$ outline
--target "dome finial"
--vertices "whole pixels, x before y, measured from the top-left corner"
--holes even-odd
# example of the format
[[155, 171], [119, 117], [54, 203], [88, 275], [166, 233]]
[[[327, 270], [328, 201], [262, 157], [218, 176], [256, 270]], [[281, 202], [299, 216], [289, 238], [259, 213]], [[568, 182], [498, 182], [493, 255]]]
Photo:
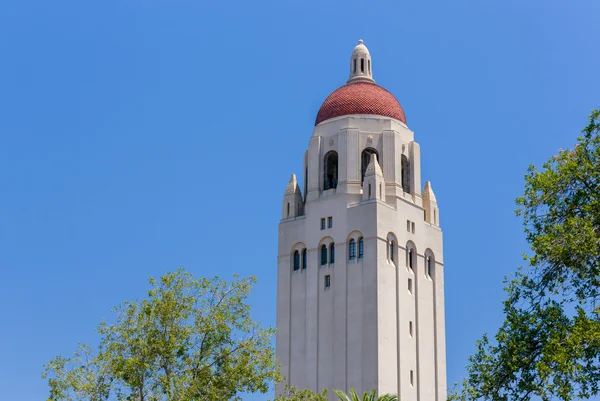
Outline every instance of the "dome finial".
[[363, 81], [373, 83], [375, 82], [372, 77], [372, 68], [371, 63], [372, 63], [370, 54], [362, 39], [359, 39], [357, 44], [353, 50], [350, 62], [350, 75], [348, 83]]

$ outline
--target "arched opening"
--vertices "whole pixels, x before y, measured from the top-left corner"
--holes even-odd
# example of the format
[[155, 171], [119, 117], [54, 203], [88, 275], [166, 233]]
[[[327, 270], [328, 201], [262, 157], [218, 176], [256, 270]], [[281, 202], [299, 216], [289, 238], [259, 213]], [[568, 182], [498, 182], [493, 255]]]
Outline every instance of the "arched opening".
[[326, 265], [327, 263], [328, 258], [327, 255], [327, 247], [326, 245], [322, 245], [321, 248], [321, 265]]
[[356, 259], [356, 243], [354, 239], [351, 239], [349, 242], [349, 259], [352, 260]]
[[295, 250], [293, 256], [293, 270], [299, 270], [300, 268], [300, 254], [298, 250]]
[[375, 149], [371, 148], [366, 148], [362, 151], [361, 156], [361, 186], [364, 179], [366, 170], [370, 161], [371, 155], [375, 154], [380, 165], [381, 165], [381, 161], [380, 161], [378, 153]]
[[416, 253], [414, 248], [409, 244], [407, 244], [407, 267], [409, 267], [414, 273], [416, 262]]
[[334, 151], [330, 151], [325, 155], [324, 164], [324, 190], [332, 189], [337, 187], [338, 179], [338, 154]]
[[361, 259], [364, 257], [364, 241], [362, 237], [360, 237], [358, 241], [358, 258]]
[[305, 248], [302, 252], [302, 269], [306, 269], [307, 267], [307, 249]]
[[397, 266], [396, 261], [397, 255], [398, 243], [395, 234], [391, 233], [388, 233], [387, 238], [387, 245], [386, 243], [387, 255], [388, 263], [392, 264], [396, 266]]
[[427, 250], [425, 256], [426, 270], [425, 268], [426, 276], [432, 279], [434, 278], [435, 270], [435, 259], [433, 255], [430, 250]]
[[401, 184], [404, 192], [410, 193], [411, 191], [410, 174], [410, 164], [407, 157], [403, 154], [401, 157], [401, 165], [402, 171]]
[[330, 254], [329, 256], [330, 264], [334, 264], [335, 262], [335, 247], [334, 243], [331, 243], [329, 252]]

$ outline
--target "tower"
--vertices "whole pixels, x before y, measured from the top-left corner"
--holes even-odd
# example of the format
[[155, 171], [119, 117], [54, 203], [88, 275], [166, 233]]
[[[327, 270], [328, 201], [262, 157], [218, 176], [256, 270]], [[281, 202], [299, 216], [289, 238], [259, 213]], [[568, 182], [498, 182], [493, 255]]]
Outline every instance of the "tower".
[[303, 194], [294, 174], [285, 190], [282, 217], [279, 226], [276, 353], [286, 381], [278, 385], [276, 392], [281, 393], [285, 384], [313, 390], [354, 388], [360, 393], [376, 388], [380, 394], [398, 394], [402, 400], [446, 401], [446, 380], [443, 254], [438, 204], [430, 183], [421, 191], [420, 148], [406, 122], [404, 111], [395, 97], [373, 80], [371, 55], [363, 42], [359, 40], [350, 57], [350, 76], [347, 82], [326, 98], [317, 115], [313, 132], [304, 155]]

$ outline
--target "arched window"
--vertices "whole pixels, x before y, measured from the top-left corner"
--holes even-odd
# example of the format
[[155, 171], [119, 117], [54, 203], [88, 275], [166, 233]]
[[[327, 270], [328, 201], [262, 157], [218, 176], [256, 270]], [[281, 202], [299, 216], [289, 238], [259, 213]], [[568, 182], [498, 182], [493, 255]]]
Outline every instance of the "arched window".
[[407, 264], [410, 269], [414, 271], [415, 258], [414, 257], [414, 249], [409, 247], [407, 250]]
[[407, 157], [403, 154], [401, 157], [401, 165], [402, 171], [401, 184], [404, 192], [410, 193], [411, 191], [410, 174], [410, 164]]
[[435, 272], [435, 259], [433, 255], [432, 256], [431, 251], [428, 250], [426, 253], [426, 275], [431, 279], [433, 279]]
[[364, 180], [365, 173], [369, 163], [370, 162], [371, 154], [375, 154], [377, 157], [379, 163], [381, 166], [381, 161], [378, 154], [376, 150], [372, 148], [366, 148], [362, 151], [361, 156], [361, 185]]
[[390, 261], [394, 262], [395, 261], [395, 257], [394, 253], [395, 249], [395, 241], [393, 240], [389, 240], [389, 257]]
[[432, 271], [431, 272], [432, 267], [431, 264], [432, 260], [431, 256], [427, 256], [426, 265], [427, 263], [427, 274], [430, 278], [431, 277]]
[[354, 260], [356, 257], [356, 243], [354, 239], [351, 239], [349, 243], [349, 258], [350, 260]]
[[330, 151], [325, 155], [324, 164], [324, 190], [332, 189], [337, 187], [338, 179], [338, 154], [334, 151]]
[[298, 250], [295, 250], [293, 256], [293, 270], [299, 270], [300, 268], [300, 255]]
[[330, 248], [330, 264], [334, 264], [335, 260], [335, 247], [334, 243], [331, 243]]
[[328, 258], [327, 255], [327, 247], [326, 245], [322, 245], [321, 248], [321, 265], [326, 265], [327, 263]]
[[302, 252], [302, 269], [306, 269], [307, 267], [307, 249], [305, 248]]
[[358, 257], [359, 259], [363, 258], [364, 254], [364, 241], [362, 237], [360, 237], [358, 241]]

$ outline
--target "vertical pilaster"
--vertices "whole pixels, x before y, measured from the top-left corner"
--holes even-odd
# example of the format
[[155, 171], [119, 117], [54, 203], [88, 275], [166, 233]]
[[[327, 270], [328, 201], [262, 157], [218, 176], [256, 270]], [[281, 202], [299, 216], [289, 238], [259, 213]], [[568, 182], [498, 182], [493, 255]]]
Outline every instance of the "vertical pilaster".
[[321, 145], [321, 137], [317, 136], [312, 136], [309, 142], [308, 155], [308, 184], [307, 201], [315, 200], [319, 198], [319, 193], [320, 183], [322, 178], [320, 172], [322, 168]]

